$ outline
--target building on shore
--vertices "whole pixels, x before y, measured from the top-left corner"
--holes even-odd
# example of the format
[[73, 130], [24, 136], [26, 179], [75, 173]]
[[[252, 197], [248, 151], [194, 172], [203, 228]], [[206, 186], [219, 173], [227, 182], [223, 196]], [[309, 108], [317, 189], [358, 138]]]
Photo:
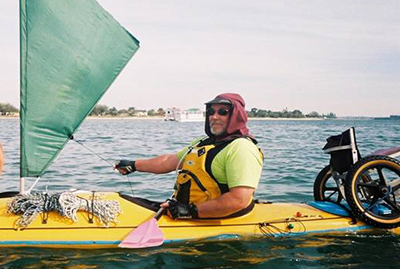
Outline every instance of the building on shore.
[[193, 108], [185, 110], [182, 110], [178, 108], [174, 107], [166, 109], [166, 112], [164, 120], [169, 121], [185, 122], [189, 122], [204, 121], [205, 117], [205, 114], [203, 110], [197, 108]]

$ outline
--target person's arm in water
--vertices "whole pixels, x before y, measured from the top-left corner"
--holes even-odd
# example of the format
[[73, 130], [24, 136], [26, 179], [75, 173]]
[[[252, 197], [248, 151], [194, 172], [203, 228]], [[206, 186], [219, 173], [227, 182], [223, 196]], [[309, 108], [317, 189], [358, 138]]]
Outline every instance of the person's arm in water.
[[3, 151], [2, 146], [0, 141], [0, 178], [3, 170], [4, 157], [3, 156]]
[[135, 171], [144, 172], [148, 172], [157, 174], [161, 174], [170, 172], [175, 170], [179, 162], [178, 156], [175, 154], [167, 154], [163, 155], [148, 159], [141, 159], [133, 161], [122, 160], [117, 165], [116, 163], [115, 168], [122, 174], [128, 174]]

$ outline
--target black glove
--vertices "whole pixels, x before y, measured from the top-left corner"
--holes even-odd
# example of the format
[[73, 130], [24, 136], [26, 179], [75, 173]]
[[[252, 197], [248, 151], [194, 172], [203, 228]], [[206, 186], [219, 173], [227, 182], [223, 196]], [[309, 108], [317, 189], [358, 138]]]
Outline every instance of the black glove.
[[121, 160], [114, 166], [121, 174], [126, 175], [136, 171], [137, 170], [135, 166], [135, 161], [123, 160]]
[[179, 202], [175, 200], [169, 200], [169, 210], [171, 214], [173, 219], [187, 219], [198, 218], [198, 210], [195, 204], [191, 203], [190, 204], [186, 204]]

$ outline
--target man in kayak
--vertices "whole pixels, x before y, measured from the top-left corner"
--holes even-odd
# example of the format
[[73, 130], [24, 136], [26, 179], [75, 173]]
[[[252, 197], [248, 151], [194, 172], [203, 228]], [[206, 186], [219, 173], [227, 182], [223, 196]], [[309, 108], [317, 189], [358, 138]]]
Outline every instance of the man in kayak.
[[206, 103], [206, 111], [205, 130], [207, 137], [195, 141], [188, 147], [175, 154], [168, 154], [148, 159], [143, 159], [132, 161], [122, 160], [114, 166], [123, 175], [138, 171], [160, 174], [174, 171], [178, 166], [180, 170], [175, 185], [175, 194], [174, 199], [160, 205], [168, 208], [170, 215], [174, 218], [215, 218], [239, 216], [248, 213], [254, 207], [253, 194], [257, 187], [261, 174], [263, 162], [263, 156], [261, 150], [256, 146], [257, 142], [246, 127], [247, 119], [244, 100], [239, 94], [225, 93]]

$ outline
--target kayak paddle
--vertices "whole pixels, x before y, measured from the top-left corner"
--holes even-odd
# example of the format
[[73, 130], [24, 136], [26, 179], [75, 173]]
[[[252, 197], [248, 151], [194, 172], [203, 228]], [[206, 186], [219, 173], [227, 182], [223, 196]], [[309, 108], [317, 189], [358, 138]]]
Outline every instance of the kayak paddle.
[[118, 246], [122, 248], [140, 248], [153, 247], [162, 245], [164, 241], [164, 237], [162, 231], [158, 226], [157, 222], [166, 208], [161, 207], [151, 219], [141, 224], [128, 235]]
[[[141, 224], [128, 235], [118, 246], [122, 248], [140, 248], [153, 247], [162, 245], [164, 241], [164, 237], [162, 232], [157, 223], [158, 219], [160, 218], [166, 208], [161, 207], [156, 213], [150, 220], [145, 222]], [[185, 154], [181, 158], [176, 168], [176, 175], [178, 175], [178, 170], [183, 160], [187, 154], [191, 151], [192, 147], [189, 147]], [[173, 199], [174, 195], [173, 193], [170, 199]]]

